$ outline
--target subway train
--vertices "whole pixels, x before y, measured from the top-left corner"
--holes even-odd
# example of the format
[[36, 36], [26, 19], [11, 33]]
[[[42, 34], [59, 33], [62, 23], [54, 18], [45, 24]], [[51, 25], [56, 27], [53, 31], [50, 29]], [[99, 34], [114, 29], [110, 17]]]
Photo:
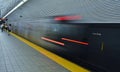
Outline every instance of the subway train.
[[33, 26], [32, 21], [30, 24], [26, 22], [24, 23], [26, 24], [18, 24], [20, 23], [14, 24], [12, 25], [13, 31], [13, 32], [37, 44], [58, 55], [71, 61], [76, 63], [77, 64], [96, 72], [108, 72], [119, 71], [120, 59], [119, 55], [120, 55], [119, 49], [120, 45], [120, 32], [120, 25], [118, 24], [105, 24], [97, 23], [99, 24], [93, 23], [86, 23], [78, 24], [74, 23], [68, 24], [61, 23], [63, 24], [51, 23], [43, 23], [39, 24], [36, 22]]
[[8, 23], [12, 24], [12, 32], [27, 39], [32, 42], [56, 54], [75, 63], [92, 71], [93, 72], [120, 72], [119, 68], [120, 66], [120, 56], [119, 58], [120, 52], [120, 23], [120, 0], [69, 0], [50, 0], [52, 1], [46, 0], [30, 0], [22, 7], [21, 7], [6, 18], [8, 18], [7, 24]]

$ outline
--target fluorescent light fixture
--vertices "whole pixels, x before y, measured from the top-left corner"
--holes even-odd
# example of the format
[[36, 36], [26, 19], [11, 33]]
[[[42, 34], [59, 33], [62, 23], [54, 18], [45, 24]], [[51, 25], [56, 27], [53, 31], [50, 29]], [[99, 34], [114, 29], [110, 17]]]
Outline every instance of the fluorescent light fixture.
[[7, 13], [3, 18], [4, 19], [5, 18], [18, 8], [28, 1], [29, 0], [22, 0], [20, 3]]

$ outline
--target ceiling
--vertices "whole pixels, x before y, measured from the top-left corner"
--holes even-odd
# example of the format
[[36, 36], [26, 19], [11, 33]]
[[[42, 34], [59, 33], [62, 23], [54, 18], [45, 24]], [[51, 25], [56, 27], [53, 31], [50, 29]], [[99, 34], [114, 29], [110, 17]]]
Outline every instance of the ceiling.
[[4, 16], [8, 11], [9, 11], [21, 1], [22, 0], [0, 0], [0, 17]]

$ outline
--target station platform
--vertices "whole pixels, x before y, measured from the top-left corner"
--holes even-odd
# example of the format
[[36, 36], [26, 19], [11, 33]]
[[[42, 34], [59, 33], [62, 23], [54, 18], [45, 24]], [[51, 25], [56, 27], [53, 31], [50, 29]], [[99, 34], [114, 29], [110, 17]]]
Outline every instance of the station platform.
[[[65, 68], [65, 67], [59, 64], [53, 60], [52, 60], [43, 54], [39, 52], [30, 46], [26, 44], [17, 38], [13, 35], [12, 34], [8, 36], [9, 35], [5, 32], [0, 32], [0, 72], [90, 72], [89, 71], [84, 69], [84, 68], [80, 70], [79, 69], [74, 71], [75, 70], [72, 70], [70, 71], [69, 68]], [[77, 67], [73, 67], [71, 68], [75, 68]]]

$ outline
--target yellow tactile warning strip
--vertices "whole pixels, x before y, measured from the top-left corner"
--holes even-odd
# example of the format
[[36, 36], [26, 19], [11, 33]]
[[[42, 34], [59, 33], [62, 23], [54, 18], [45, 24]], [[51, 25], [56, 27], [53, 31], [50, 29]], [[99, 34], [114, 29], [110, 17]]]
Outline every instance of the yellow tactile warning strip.
[[36, 50], [49, 58], [60, 65], [72, 72], [90, 72], [90, 71], [73, 63], [55, 54], [46, 50], [43, 48], [27, 40], [13, 33], [10, 34], [12, 35], [20, 40], [30, 46]]

